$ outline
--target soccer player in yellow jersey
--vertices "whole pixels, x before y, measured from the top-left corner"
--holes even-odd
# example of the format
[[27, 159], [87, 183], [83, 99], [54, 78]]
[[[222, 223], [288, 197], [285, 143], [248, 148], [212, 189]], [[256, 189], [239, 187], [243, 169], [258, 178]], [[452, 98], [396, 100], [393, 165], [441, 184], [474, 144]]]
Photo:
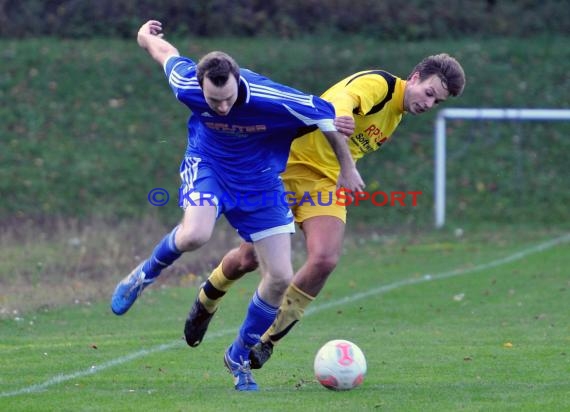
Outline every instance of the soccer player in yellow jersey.
[[[291, 207], [296, 221], [303, 230], [306, 242], [307, 260], [296, 273], [284, 296], [275, 321], [250, 351], [251, 368], [260, 368], [271, 356], [274, 344], [289, 332], [324, 286], [328, 277], [336, 267], [341, 252], [346, 220], [346, 207], [336, 199], [336, 183], [340, 168], [333, 151], [321, 132], [316, 130], [295, 140], [292, 146], [286, 169], [282, 176], [287, 191], [297, 196]], [[321, 96], [332, 103], [335, 108], [337, 129], [347, 135], [347, 140], [352, 156], [356, 160], [379, 149], [390, 137], [399, 124], [404, 114], [420, 114], [428, 111], [451, 96], [460, 96], [465, 86], [465, 73], [457, 60], [447, 54], [440, 54], [424, 58], [413, 70], [405, 81], [383, 70], [372, 70], [356, 73], [340, 81]], [[258, 266], [251, 243], [244, 243], [239, 247], [228, 252], [200, 289], [185, 324], [185, 337], [188, 345], [194, 347], [199, 345], [223, 296], [235, 281]], [[308, 193], [314, 201], [319, 195], [323, 201], [303, 202], [299, 200]]]

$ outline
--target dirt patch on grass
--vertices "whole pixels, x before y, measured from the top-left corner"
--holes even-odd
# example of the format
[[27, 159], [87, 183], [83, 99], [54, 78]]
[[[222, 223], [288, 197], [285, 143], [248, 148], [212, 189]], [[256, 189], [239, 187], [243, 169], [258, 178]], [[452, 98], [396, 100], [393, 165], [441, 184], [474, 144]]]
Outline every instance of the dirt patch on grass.
[[[87, 222], [61, 219], [47, 222], [22, 221], [3, 225], [0, 236], [0, 317], [11, 317], [39, 309], [72, 304], [89, 304], [93, 301], [109, 299], [118, 281], [131, 271], [140, 261], [148, 256], [155, 244], [172, 228], [150, 218], [142, 221], [116, 222], [94, 219]], [[196, 253], [185, 253], [172, 267], [165, 270], [156, 283], [160, 285], [181, 285], [194, 286], [212, 270], [227, 250], [241, 243], [235, 231], [221, 219], [211, 241]]]

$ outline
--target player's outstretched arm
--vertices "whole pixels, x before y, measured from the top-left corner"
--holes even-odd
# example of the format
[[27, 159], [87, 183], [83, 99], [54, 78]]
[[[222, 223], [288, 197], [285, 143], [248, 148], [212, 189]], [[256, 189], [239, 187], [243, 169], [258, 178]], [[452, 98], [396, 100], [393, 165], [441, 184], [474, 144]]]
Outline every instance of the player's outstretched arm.
[[163, 66], [167, 58], [174, 56], [178, 56], [179, 54], [178, 50], [170, 43], [163, 39], [162, 26], [161, 22], [154, 20], [150, 20], [143, 24], [137, 33], [137, 41], [140, 47], [146, 50], [154, 60]]
[[353, 192], [359, 192], [363, 190], [365, 185], [357, 169], [354, 161], [351, 155], [345, 136], [337, 131], [323, 131], [323, 133], [329, 142], [336, 156], [340, 166], [340, 172], [337, 184], [339, 187], [343, 187]]

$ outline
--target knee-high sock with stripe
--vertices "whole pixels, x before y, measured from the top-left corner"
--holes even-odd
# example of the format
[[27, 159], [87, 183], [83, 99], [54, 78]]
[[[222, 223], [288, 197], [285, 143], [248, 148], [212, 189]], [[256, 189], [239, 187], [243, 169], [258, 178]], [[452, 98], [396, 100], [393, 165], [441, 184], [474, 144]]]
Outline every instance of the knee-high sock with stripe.
[[216, 310], [222, 298], [235, 282], [237, 280], [231, 280], [226, 277], [222, 269], [222, 262], [213, 271], [206, 281], [199, 293], [199, 300], [209, 313], [214, 313]]
[[314, 299], [314, 297], [304, 292], [292, 283], [286, 291], [282, 302], [277, 314], [275, 321], [263, 335], [260, 340], [264, 342], [269, 341], [274, 344], [286, 335], [302, 317], [306, 308]]
[[145, 274], [145, 279], [153, 279], [157, 277], [163, 269], [169, 266], [177, 259], [181, 256], [181, 252], [177, 248], [175, 244], [175, 234], [179, 227], [177, 226], [157, 244], [151, 255], [143, 264], [142, 270]]
[[258, 342], [261, 334], [271, 325], [275, 318], [277, 312], [277, 308], [270, 305], [262, 300], [256, 291], [250, 302], [246, 316], [238, 334], [230, 349], [230, 357], [233, 361], [241, 363], [245, 360], [249, 359], [250, 348]]

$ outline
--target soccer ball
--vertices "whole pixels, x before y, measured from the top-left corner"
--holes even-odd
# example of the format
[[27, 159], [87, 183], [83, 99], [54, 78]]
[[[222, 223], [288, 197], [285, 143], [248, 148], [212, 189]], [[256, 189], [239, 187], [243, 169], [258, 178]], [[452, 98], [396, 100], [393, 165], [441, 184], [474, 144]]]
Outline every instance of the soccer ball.
[[366, 360], [364, 354], [358, 346], [352, 342], [345, 340], [331, 340], [322, 346], [318, 351], [314, 360], [314, 372], [317, 380], [327, 389], [339, 391], [352, 389], [362, 384], [367, 368]]

